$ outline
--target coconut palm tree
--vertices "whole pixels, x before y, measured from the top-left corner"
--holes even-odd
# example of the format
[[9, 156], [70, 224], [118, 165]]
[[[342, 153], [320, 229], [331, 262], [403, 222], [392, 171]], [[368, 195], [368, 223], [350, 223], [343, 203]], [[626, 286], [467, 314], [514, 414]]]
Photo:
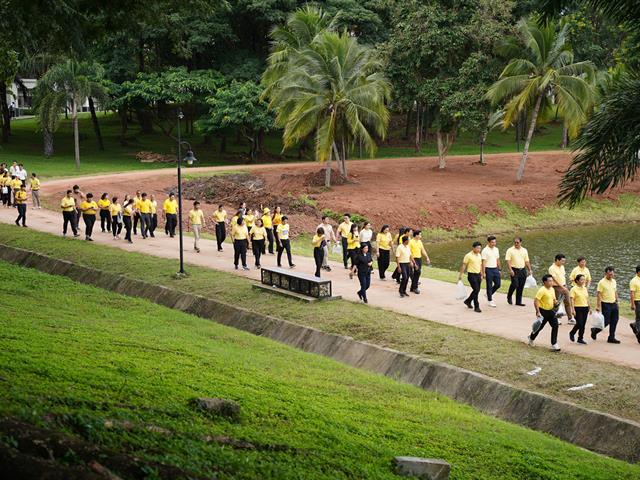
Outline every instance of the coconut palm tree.
[[575, 136], [581, 126], [586, 122], [593, 104], [594, 95], [591, 81], [594, 71], [593, 63], [587, 61], [574, 63], [571, 48], [567, 41], [568, 24], [558, 29], [554, 23], [547, 23], [540, 25], [531, 21], [524, 21], [518, 26], [526, 47], [521, 58], [512, 59], [496, 82], [488, 90], [486, 98], [496, 105], [506, 102], [504, 109], [505, 113], [503, 121], [504, 128], [515, 121], [518, 114], [526, 109], [531, 112], [528, 132], [516, 178], [520, 182], [523, 177], [530, 145], [540, 113], [553, 107], [564, 120], [570, 135]]
[[74, 135], [75, 160], [76, 168], [80, 167], [79, 135], [78, 120], [78, 108], [88, 97], [102, 95], [100, 84], [91, 79], [99, 77], [99, 66], [93, 63], [85, 62], [80, 62], [74, 59], [65, 59], [51, 66], [40, 79], [41, 88], [50, 95], [55, 96], [55, 101], [53, 97], [44, 103], [50, 107], [40, 112], [44, 115], [51, 115], [51, 106], [58, 105], [61, 97], [70, 105]]

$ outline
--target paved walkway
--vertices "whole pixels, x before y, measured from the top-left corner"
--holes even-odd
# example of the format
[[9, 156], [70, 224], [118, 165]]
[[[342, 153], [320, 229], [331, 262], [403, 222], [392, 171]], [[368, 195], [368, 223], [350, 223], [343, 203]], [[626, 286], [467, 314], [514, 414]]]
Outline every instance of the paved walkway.
[[[507, 305], [505, 294], [496, 294], [497, 309], [489, 307], [482, 291], [481, 296], [482, 313], [476, 313], [466, 308], [461, 301], [455, 299], [455, 284], [429, 279], [429, 271], [426, 267], [426, 278], [422, 277], [421, 294], [400, 299], [397, 286], [393, 280], [382, 281], [374, 274], [368, 296], [370, 305], [449, 325], [520, 341], [525, 341], [535, 315], [531, 299], [525, 299], [527, 308]], [[595, 343], [589, 337], [587, 346], [571, 343], [568, 338], [569, 326], [565, 324], [560, 327], [559, 342], [564, 352], [633, 367], [640, 368], [640, 347], [628, 326], [629, 321], [624, 318], [620, 321], [617, 336], [623, 342], [619, 345], [607, 344], [603, 333]], [[232, 247], [227, 245], [224, 252], [218, 252], [214, 240], [200, 240], [201, 254], [194, 252], [191, 237], [185, 237], [185, 262], [229, 272], [253, 279], [259, 279], [259, 272], [255, 268], [248, 272], [234, 270]], [[154, 239], [143, 240], [139, 237], [134, 237], [134, 244], [113, 240], [112, 234], [101, 234], [98, 224], [93, 236], [97, 247], [102, 244], [166, 258], [178, 258], [178, 239], [165, 237], [162, 227], [158, 229], [159, 235]], [[332, 263], [333, 272], [322, 272], [323, 278], [332, 279], [334, 295], [340, 295], [346, 300], [358, 302], [356, 292], [359, 288], [357, 279], [351, 280], [341, 264]], [[61, 234], [62, 221], [61, 214], [44, 209], [36, 210], [29, 208], [27, 214], [27, 223], [30, 228], [57, 235]], [[313, 258], [297, 256], [293, 251], [297, 271], [312, 274], [315, 269]], [[0, 222], [13, 223], [17, 215], [15, 209], [0, 208]], [[537, 340], [538, 347], [548, 348], [550, 330], [546, 327]], [[46, 186], [57, 190], [63, 182], [67, 185], [72, 184], [73, 179], [50, 181]], [[266, 255], [262, 262], [263, 266], [276, 266], [275, 255]], [[132, 173], [134, 177], [149, 175], [149, 171]], [[249, 255], [248, 264], [253, 266], [253, 257]], [[122, 173], [113, 176], [121, 179]]]

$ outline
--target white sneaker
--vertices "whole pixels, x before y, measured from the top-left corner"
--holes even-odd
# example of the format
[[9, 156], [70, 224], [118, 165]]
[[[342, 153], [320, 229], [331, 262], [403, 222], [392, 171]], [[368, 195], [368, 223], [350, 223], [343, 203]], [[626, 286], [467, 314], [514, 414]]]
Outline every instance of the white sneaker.
[[569, 319], [567, 323], [570, 325], [575, 325], [576, 323], [575, 319], [574, 318], [570, 318], [572, 319]]
[[531, 335], [529, 335], [527, 336], [528, 344], [529, 346], [533, 347], [534, 345], [534, 341], [535, 340], [531, 339]]
[[496, 303], [492, 300], [493, 301], [489, 301], [489, 303], [488, 303], [490, 307], [495, 307], [493, 308], [497, 307]]
[[555, 344], [551, 346], [551, 351], [553, 352], [557, 352], [561, 351], [561, 349], [558, 344]]

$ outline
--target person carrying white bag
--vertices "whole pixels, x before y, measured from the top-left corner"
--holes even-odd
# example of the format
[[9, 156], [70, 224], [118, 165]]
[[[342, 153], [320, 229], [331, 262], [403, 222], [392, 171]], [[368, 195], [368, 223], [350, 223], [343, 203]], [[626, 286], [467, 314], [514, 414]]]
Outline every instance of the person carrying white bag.
[[635, 268], [636, 274], [630, 282], [630, 295], [631, 307], [635, 314], [635, 323], [631, 323], [630, 326], [637, 339], [638, 343], [640, 343], [640, 264]]
[[[553, 287], [553, 277], [549, 274], [545, 274], [542, 279], [543, 285], [538, 291], [534, 301], [534, 305], [537, 317], [542, 317], [542, 321], [537, 329], [532, 330], [527, 338], [529, 346], [534, 346], [534, 341], [547, 323], [551, 326], [551, 351], [558, 352], [561, 350], [557, 342], [557, 339], [559, 327], [555, 312], [555, 308], [558, 304], [556, 297], [556, 293]], [[534, 326], [538, 323], [535, 321]]]
[[[507, 295], [507, 301], [511, 306], [513, 294], [515, 291], [515, 304], [518, 306], [525, 306], [522, 299], [524, 288], [536, 288], [535, 279], [533, 286], [527, 287], [527, 282], [529, 278], [533, 279], [532, 274], [532, 270], [527, 249], [522, 246], [522, 239], [516, 236], [513, 241], [514, 245], [506, 251], [505, 257], [511, 281]], [[529, 277], [526, 276], [528, 270]]]
[[[608, 343], [617, 344], [621, 343], [615, 336], [619, 315], [617, 286], [615, 278], [615, 270], [613, 266], [607, 266], [605, 269], [605, 277], [600, 280], [597, 287], [597, 304], [596, 311], [601, 312], [604, 317], [604, 328], [609, 327]], [[596, 340], [598, 335], [603, 329], [591, 328], [591, 339]]]

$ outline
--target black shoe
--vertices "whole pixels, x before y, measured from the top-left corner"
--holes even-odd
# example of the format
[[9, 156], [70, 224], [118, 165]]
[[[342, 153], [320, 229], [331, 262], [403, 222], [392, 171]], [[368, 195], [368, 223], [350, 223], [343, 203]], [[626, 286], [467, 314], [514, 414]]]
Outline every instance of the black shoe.
[[635, 321], [634, 323], [630, 323], [630, 327], [632, 330], [633, 331], [634, 335], [638, 335], [637, 327], [636, 326]]
[[238, 265], [233, 266], [235, 267], [235, 270], [238, 270], [239, 266], [238, 268]]
[[327, 272], [331, 272], [331, 267], [329, 266], [327, 266], [326, 269]]
[[474, 312], [478, 313], [482, 313], [481, 309], [479, 308], [474, 308]]
[[402, 298], [407, 297], [409, 296], [405, 293], [402, 293], [401, 291], [400, 296]]
[[344, 269], [348, 269], [350, 268], [346, 265], [344, 265]]
[[15, 221], [16, 226], [20, 226], [19, 222], [17, 221]]
[[88, 241], [92, 241], [94, 240], [90, 237], [86, 237], [86, 240]]
[[420, 294], [420, 290], [416, 288], [417, 289], [412, 289], [411, 292], [415, 294]]
[[360, 300], [362, 300], [363, 296], [362, 298], [362, 295], [358, 290], [357, 294]]
[[277, 266], [278, 268], [282, 268], [281, 264], [278, 264]]
[[101, 230], [103, 234], [104, 233], [107, 231], [104, 229]]
[[151, 238], [155, 238], [154, 234], [150, 234]]
[[516, 307], [517, 306], [525, 307], [527, 305], [523, 303], [516, 303]]
[[507, 303], [510, 305], [514, 304], [513, 303], [511, 298], [507, 298]]
[[368, 304], [368, 301], [366, 297], [363, 297], [362, 299], [365, 304]]
[[73, 235], [74, 237], [78, 237], [81, 235], [77, 233], [74, 233]]
[[597, 334], [599, 333], [599, 329], [595, 328], [591, 328], [591, 338], [594, 340], [598, 339], [597, 338]]
[[581, 338], [580, 337], [577, 341], [578, 344], [582, 344], [585, 345], [588, 343], [586, 342]]
[[291, 268], [295, 268], [296, 265], [294, 264], [290, 264], [289, 267]]
[[615, 338], [609, 338], [608, 340], [607, 338], [607, 343], [618, 344], [622, 343], [617, 339]]
[[570, 337], [571, 342], [575, 342], [575, 334], [574, 332], [570, 332], [569, 335], [569, 339]]
[[473, 307], [469, 301], [466, 300], [462, 302], [470, 309], [474, 308]]

